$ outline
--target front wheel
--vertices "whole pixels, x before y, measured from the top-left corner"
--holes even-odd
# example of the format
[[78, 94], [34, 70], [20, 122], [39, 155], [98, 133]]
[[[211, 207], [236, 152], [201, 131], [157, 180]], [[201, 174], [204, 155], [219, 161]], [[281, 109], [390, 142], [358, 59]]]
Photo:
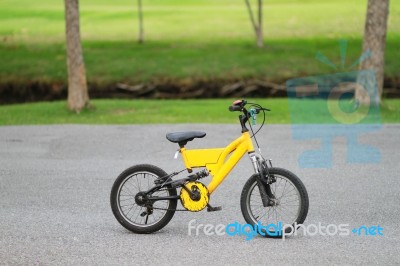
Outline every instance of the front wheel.
[[[282, 237], [282, 231], [279, 231], [279, 225], [283, 226], [288, 224], [294, 226], [303, 223], [307, 215], [309, 203], [307, 191], [301, 180], [294, 174], [284, 169], [278, 168], [268, 168], [269, 174], [273, 179], [273, 183], [265, 186], [270, 198], [269, 206], [264, 207], [257, 181], [258, 177], [256, 174], [250, 177], [243, 188], [241, 196], [241, 210], [246, 222], [253, 225], [261, 225], [267, 229], [262, 231], [264, 235], [271, 237]], [[288, 226], [284, 233], [289, 233], [293, 230]]]
[[[134, 166], [121, 173], [114, 183], [111, 191], [110, 200], [112, 210], [114, 215], [120, 224], [127, 229], [135, 233], [151, 233], [159, 230], [165, 226], [173, 217], [177, 204], [177, 199], [155, 201], [154, 203], [146, 204], [141, 204], [138, 198], [143, 198], [141, 194], [153, 187], [156, 179], [167, 175], [167, 173], [158, 167], [151, 165], [144, 164]], [[175, 196], [177, 195], [176, 189], [166, 185], [165, 187], [154, 192], [148, 196], [158, 197]]]

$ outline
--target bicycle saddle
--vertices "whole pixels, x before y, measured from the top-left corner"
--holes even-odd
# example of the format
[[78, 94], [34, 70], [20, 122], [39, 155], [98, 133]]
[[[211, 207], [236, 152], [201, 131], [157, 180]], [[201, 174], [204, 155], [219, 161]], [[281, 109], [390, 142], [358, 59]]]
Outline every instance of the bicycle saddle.
[[197, 131], [189, 131], [185, 132], [178, 132], [168, 133], [166, 134], [166, 138], [170, 141], [174, 143], [179, 143], [179, 145], [186, 145], [188, 141], [192, 141], [195, 138], [202, 138], [207, 135], [206, 134], [205, 132]]

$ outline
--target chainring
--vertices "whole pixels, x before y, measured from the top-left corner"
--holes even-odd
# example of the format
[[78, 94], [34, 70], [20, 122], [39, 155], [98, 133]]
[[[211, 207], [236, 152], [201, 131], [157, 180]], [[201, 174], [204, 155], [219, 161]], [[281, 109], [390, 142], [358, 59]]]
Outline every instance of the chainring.
[[203, 183], [195, 181], [185, 183], [185, 187], [189, 190], [193, 192], [198, 192], [200, 195], [199, 199], [192, 199], [189, 194], [188, 191], [183, 188], [181, 189], [180, 194], [180, 200], [182, 205], [185, 209], [189, 211], [196, 212], [203, 210], [207, 205], [209, 201], [209, 193], [207, 188]]

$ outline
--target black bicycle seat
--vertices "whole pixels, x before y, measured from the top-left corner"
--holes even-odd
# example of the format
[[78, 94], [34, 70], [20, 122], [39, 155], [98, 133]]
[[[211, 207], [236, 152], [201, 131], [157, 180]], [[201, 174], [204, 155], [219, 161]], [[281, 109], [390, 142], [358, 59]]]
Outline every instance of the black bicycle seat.
[[174, 143], [179, 143], [179, 145], [186, 145], [188, 141], [192, 141], [195, 138], [202, 138], [207, 135], [206, 134], [205, 132], [197, 131], [188, 131], [184, 132], [179, 132], [167, 133], [166, 138], [170, 141]]

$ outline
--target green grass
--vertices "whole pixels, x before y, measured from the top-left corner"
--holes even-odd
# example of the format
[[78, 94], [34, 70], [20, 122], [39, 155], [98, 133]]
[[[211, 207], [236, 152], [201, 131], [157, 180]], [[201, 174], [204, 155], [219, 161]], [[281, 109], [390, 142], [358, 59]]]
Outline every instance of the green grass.
[[[346, 67], [360, 56], [367, 0], [275, 0], [265, 1], [264, 13], [265, 19], [264, 27], [266, 47], [262, 49], [255, 48], [254, 37], [243, 0], [153, 0], [144, 2], [145, 32], [146, 43], [141, 45], [136, 43], [137, 25], [136, 2], [129, 0], [112, 1], [100, 0], [80, 0], [81, 18], [81, 28], [85, 60], [89, 81], [98, 83], [135, 82], [158, 80], [229, 79], [262, 78], [280, 82], [292, 77], [336, 72], [315, 59], [316, 52], [321, 51], [335, 63], [340, 62], [337, 39], [349, 39]], [[17, 5], [14, 0], [0, 0], [0, 83], [13, 82], [28, 83], [34, 81], [48, 82], [65, 81], [66, 77], [65, 38], [63, 1], [45, 0], [39, 1], [19, 0]], [[400, 1], [391, 1], [385, 65], [385, 76], [398, 78], [400, 69], [400, 50], [397, 46], [400, 42]]]
[[[62, 101], [56, 102], [45, 102], [26, 104], [4, 105], [0, 107], [0, 125], [27, 125], [50, 124], [138, 124], [161, 123], [237, 123], [237, 113], [229, 113], [228, 106], [232, 103], [231, 99], [212, 100], [93, 100], [92, 102], [96, 108], [92, 110], [86, 110], [77, 115], [67, 110], [66, 103]], [[289, 103], [288, 99], [252, 99], [251, 102], [256, 102], [273, 110], [267, 115], [267, 123], [277, 124], [302, 123], [336, 123], [331, 116], [323, 112], [314, 111], [326, 109], [326, 103], [322, 101], [311, 101], [307, 102], [293, 101]], [[400, 123], [400, 100], [387, 99], [383, 103], [378, 114], [379, 118], [372, 121], [387, 123]], [[262, 121], [259, 115], [258, 122]], [[299, 116], [298, 113], [305, 114]]]

